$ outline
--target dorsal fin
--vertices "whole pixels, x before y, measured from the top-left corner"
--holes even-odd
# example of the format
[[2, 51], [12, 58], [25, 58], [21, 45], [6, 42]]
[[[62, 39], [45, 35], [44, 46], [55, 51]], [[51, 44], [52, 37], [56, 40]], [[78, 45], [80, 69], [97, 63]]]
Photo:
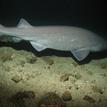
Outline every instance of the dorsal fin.
[[32, 25], [28, 23], [25, 19], [21, 18], [17, 26], [19, 28], [27, 28], [32, 27]]

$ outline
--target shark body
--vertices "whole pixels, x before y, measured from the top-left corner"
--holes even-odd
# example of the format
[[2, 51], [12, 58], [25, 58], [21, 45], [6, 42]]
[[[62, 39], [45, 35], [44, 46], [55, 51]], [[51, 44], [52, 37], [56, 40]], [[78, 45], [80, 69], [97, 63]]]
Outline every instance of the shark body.
[[21, 40], [25, 40], [29, 41], [34, 48], [39, 52], [47, 48], [49, 48], [64, 51], [71, 51], [71, 52], [78, 61], [81, 61], [87, 57], [90, 52], [95, 52], [107, 49], [107, 41], [103, 38], [96, 34], [88, 30], [81, 28], [77, 27], [65, 26], [33, 26], [28, 23], [25, 19], [21, 19], [17, 27], [5, 27], [1, 25], [0, 26], [0, 39], [1, 41], [4, 36], [5, 35], [10, 36], [13, 42], [20, 42]]

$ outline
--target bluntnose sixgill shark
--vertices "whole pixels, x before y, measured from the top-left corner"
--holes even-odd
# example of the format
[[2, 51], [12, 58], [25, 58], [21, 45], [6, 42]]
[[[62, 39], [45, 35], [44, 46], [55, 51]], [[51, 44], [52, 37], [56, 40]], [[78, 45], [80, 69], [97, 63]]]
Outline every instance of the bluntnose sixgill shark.
[[34, 48], [39, 52], [47, 48], [48, 48], [65, 51], [71, 51], [71, 52], [75, 58], [79, 61], [81, 61], [87, 57], [90, 52], [95, 52], [107, 49], [107, 41], [103, 38], [96, 34], [88, 30], [81, 28], [77, 27], [65, 26], [39, 26], [35, 27], [29, 24], [26, 20], [22, 18], [19, 22], [17, 26], [18, 27], [5, 27], [2, 25], [0, 25], [0, 40], [3, 39], [4, 35], [11, 36], [13, 42], [20, 42], [21, 40], [25, 40], [29, 41]]

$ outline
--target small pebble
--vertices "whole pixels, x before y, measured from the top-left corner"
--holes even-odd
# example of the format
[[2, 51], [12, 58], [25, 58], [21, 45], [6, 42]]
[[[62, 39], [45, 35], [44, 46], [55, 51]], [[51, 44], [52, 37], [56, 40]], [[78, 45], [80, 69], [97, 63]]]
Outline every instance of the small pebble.
[[104, 69], [106, 69], [107, 68], [107, 64], [101, 64], [101, 68]]
[[35, 93], [32, 91], [25, 91], [23, 92], [19, 92], [12, 96], [12, 97], [15, 101], [17, 99], [30, 98], [34, 98], [35, 97]]
[[34, 64], [38, 59], [37, 58], [35, 55], [29, 56], [26, 55], [26, 63]]
[[38, 104], [38, 107], [66, 107], [66, 103], [56, 94], [52, 92], [48, 92], [50, 93], [46, 93], [40, 100]]
[[73, 67], [77, 67], [78, 65], [78, 63], [74, 62], [71, 63], [75, 66]]
[[72, 86], [69, 86], [68, 89], [72, 89]]
[[69, 80], [69, 75], [65, 74], [61, 76], [60, 79], [61, 82], [64, 82]]
[[37, 61], [37, 58], [36, 57], [32, 57], [32, 58], [28, 60], [28, 63], [33, 64]]
[[54, 63], [54, 62], [51, 58], [49, 61], [48, 59], [48, 64], [51, 65], [55, 64]]
[[103, 94], [105, 90], [103, 87], [103, 89], [98, 87], [94, 85], [91, 86], [93, 91], [98, 93]]
[[[17, 92], [15, 95], [11, 96], [10, 100], [14, 105], [14, 107], [38, 107], [36, 106], [35, 97], [35, 93], [32, 91], [26, 91], [22, 92]], [[12, 105], [12, 107], [13, 107], [13, 106]]]
[[84, 100], [88, 101], [90, 103], [95, 103], [97, 101], [95, 99], [87, 95], [85, 95], [83, 99]]
[[34, 98], [35, 97], [35, 93], [32, 91], [24, 91], [22, 94], [27, 98]]
[[54, 60], [47, 56], [41, 58], [43, 59], [43, 60], [47, 62], [47, 64], [52, 65], [54, 64]]
[[70, 92], [69, 91], [65, 91], [62, 96], [62, 98], [64, 101], [68, 101], [72, 100], [72, 97]]
[[22, 77], [18, 75], [16, 75], [14, 76], [10, 79], [16, 83], [20, 82], [22, 79]]

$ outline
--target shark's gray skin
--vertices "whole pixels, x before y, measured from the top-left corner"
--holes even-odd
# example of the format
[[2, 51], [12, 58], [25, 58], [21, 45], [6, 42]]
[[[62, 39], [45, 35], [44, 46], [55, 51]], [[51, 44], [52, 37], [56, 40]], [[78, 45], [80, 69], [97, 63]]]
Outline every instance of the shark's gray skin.
[[34, 48], [39, 52], [47, 48], [48, 48], [65, 51], [71, 51], [71, 52], [78, 61], [81, 61], [87, 57], [90, 52], [95, 52], [107, 49], [107, 41], [103, 38], [92, 32], [84, 29], [82, 28], [67, 26], [39, 26], [35, 27], [29, 24], [26, 20], [23, 19], [22, 18], [17, 26], [18, 27], [5, 27], [2, 25], [0, 25], [0, 39], [2, 42], [2, 39], [7, 36], [5, 36], [3, 35], [11, 36], [13, 42], [20, 42], [21, 40], [25, 40], [29, 41]]

